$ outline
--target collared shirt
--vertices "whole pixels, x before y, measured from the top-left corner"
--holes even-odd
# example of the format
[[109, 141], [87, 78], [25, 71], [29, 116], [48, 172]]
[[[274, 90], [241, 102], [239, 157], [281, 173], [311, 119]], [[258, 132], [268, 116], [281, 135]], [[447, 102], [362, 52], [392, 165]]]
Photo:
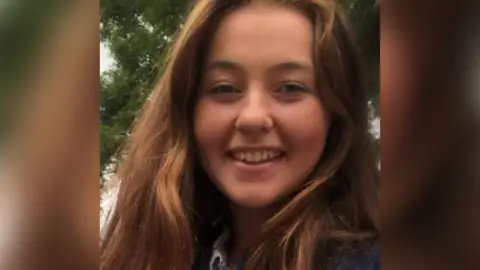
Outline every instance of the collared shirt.
[[221, 234], [214, 243], [213, 245], [213, 249], [211, 257], [209, 261], [209, 269], [212, 270], [228, 270], [227, 261], [227, 257], [226, 244], [230, 237], [230, 230], [226, 227]]

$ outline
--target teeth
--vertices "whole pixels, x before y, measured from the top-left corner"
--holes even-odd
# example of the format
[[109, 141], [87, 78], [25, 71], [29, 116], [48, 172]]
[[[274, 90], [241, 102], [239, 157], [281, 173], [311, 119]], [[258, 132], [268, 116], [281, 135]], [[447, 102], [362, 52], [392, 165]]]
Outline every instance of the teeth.
[[253, 163], [257, 163], [262, 162], [273, 159], [279, 156], [281, 152], [279, 151], [254, 151], [250, 152], [235, 152], [233, 155], [236, 159], [247, 162]]
[[256, 162], [260, 161], [262, 158], [262, 153], [260, 152], [255, 152], [253, 155], [253, 161]]

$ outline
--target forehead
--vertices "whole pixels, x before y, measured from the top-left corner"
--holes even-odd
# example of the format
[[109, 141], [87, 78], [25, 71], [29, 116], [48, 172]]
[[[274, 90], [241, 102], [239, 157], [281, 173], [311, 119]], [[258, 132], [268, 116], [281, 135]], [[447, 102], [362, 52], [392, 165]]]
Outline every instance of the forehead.
[[209, 56], [210, 61], [215, 58], [236, 58], [237, 60], [248, 59], [252, 57], [261, 58], [266, 61], [269, 60], [292, 60], [306, 62], [310, 62], [312, 57], [313, 33], [313, 26], [305, 15], [301, 12], [291, 7], [273, 3], [264, 2], [249, 4], [238, 9], [232, 12], [221, 21], [212, 41]]

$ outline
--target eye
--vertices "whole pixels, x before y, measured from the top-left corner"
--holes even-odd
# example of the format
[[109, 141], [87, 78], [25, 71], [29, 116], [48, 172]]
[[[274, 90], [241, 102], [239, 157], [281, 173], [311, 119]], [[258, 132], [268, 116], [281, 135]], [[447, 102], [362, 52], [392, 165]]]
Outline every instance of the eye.
[[296, 94], [307, 91], [307, 88], [305, 87], [301, 84], [293, 82], [289, 82], [285, 83], [278, 88], [278, 92], [280, 93], [287, 94]]
[[214, 94], [230, 94], [239, 93], [241, 92], [239, 88], [231, 84], [227, 83], [222, 83], [212, 87], [209, 91], [209, 93]]

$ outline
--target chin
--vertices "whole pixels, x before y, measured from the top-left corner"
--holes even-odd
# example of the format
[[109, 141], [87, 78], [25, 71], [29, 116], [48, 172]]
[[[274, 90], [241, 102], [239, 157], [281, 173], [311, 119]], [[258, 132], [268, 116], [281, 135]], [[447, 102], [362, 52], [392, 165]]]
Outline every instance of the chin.
[[261, 194], [257, 192], [256, 193], [248, 194], [230, 194], [230, 196], [228, 196], [233, 203], [238, 206], [246, 208], [262, 208], [267, 207], [273, 204], [276, 200], [276, 196], [265, 196], [269, 194]]

